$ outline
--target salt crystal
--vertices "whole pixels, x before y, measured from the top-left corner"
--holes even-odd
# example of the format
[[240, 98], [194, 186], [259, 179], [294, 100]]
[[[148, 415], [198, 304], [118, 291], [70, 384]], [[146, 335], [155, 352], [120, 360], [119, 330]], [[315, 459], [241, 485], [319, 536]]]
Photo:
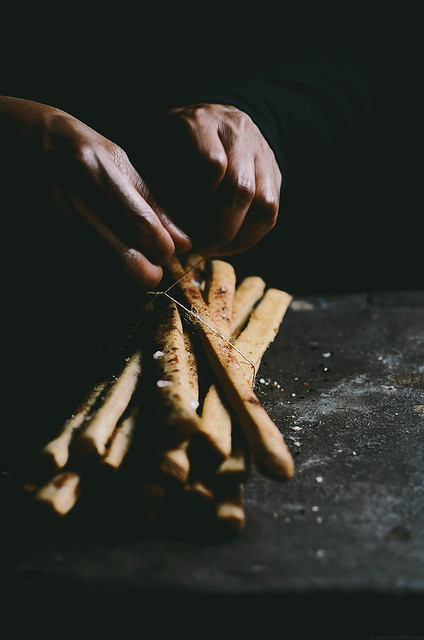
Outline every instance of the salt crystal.
[[164, 388], [167, 387], [172, 386], [172, 382], [167, 380], [158, 380], [156, 384], [158, 385], [156, 386], [160, 388]]
[[321, 357], [328, 358], [331, 356], [331, 352], [327, 352], [320, 354], [323, 356]]
[[266, 383], [265, 382], [265, 379], [264, 378], [260, 378], [259, 382], [262, 384]]
[[195, 400], [191, 400], [190, 403], [190, 404], [193, 409], [197, 409], [199, 406], [199, 402]]
[[317, 483], [322, 483], [323, 481], [323, 477], [321, 476], [317, 476], [315, 479]]
[[157, 350], [159, 351], [156, 351], [153, 355], [153, 357], [155, 360], [159, 358], [164, 356], [164, 352]]

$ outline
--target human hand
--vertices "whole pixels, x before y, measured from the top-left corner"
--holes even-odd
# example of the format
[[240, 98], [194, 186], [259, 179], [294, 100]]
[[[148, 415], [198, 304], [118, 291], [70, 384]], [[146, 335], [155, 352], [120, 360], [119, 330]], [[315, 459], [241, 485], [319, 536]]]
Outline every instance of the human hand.
[[133, 275], [144, 287], [155, 287], [162, 278], [162, 267], [176, 251], [187, 251], [192, 243], [154, 202], [146, 185], [129, 160], [124, 150], [69, 114], [57, 109], [37, 103], [16, 99], [2, 99], [0, 113], [6, 116], [13, 112], [13, 126], [23, 134], [19, 136], [23, 157], [31, 146], [33, 172], [38, 171], [37, 179], [45, 182], [44, 189], [52, 195], [57, 204], [72, 216], [82, 217], [111, 249], [113, 254], [119, 257], [125, 270]]
[[155, 192], [168, 212], [189, 235], [193, 239], [195, 247], [211, 255], [228, 255], [242, 252], [258, 243], [274, 226], [278, 214], [282, 176], [272, 150], [251, 118], [235, 107], [217, 104], [201, 104], [172, 109], [164, 120], [157, 147], [158, 165], [152, 183]]

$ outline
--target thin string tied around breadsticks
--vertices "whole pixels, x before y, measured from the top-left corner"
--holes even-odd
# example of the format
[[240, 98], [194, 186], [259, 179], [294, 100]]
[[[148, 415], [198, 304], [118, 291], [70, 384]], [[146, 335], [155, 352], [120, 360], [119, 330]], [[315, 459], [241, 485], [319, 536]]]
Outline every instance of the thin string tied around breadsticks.
[[153, 291], [146, 292], [152, 296], [165, 296], [173, 302], [180, 308], [183, 310], [189, 321], [195, 324], [199, 322], [205, 326], [211, 331], [225, 342], [242, 356], [253, 368], [254, 377], [256, 377], [257, 372], [254, 362], [220, 332], [203, 319], [196, 308], [193, 305], [190, 309], [174, 298], [168, 293], [177, 285], [205, 259], [202, 257], [196, 262], [180, 277], [165, 290]]

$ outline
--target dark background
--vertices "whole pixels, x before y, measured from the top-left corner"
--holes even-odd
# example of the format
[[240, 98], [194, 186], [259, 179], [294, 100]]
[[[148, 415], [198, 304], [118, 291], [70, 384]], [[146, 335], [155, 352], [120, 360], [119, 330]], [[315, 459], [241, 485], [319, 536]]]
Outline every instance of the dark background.
[[420, 40], [416, 32], [419, 21], [410, 2], [397, 7], [377, 2], [339, 3], [262, 3], [248, 6], [236, 3], [155, 7], [142, 3], [120, 10], [103, 8], [88, 13], [71, 4], [58, 16], [47, 10], [2, 22], [5, 35], [1, 92], [46, 102], [65, 109], [122, 146], [135, 161], [140, 152], [138, 141], [146, 109], [186, 83], [189, 87], [210, 74], [260, 67], [274, 60], [288, 61], [312, 54], [332, 53], [340, 49], [362, 59], [364, 79], [368, 85], [368, 109], [355, 141], [344, 148], [310, 151], [291, 149], [289, 173], [285, 176], [279, 225], [262, 244], [236, 261], [240, 270], [262, 269], [267, 277], [292, 292], [355, 291], [422, 287], [420, 244], [421, 189], [420, 184], [421, 113], [420, 86]]

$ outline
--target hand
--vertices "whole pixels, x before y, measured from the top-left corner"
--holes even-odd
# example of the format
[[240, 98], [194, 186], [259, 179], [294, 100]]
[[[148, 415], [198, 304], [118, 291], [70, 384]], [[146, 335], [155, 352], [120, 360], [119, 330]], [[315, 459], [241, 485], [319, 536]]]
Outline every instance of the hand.
[[165, 119], [157, 147], [159, 163], [152, 181], [155, 192], [171, 216], [192, 238], [196, 249], [203, 249], [207, 253], [217, 255], [228, 255], [244, 251], [259, 242], [262, 237], [271, 230], [277, 220], [282, 177], [272, 150], [250, 117], [233, 106], [214, 104], [200, 104], [170, 110]]
[[14, 126], [20, 118], [21, 131], [25, 131], [24, 139], [35, 154], [34, 166], [42, 166], [40, 177], [46, 181], [46, 189], [52, 193], [56, 202], [71, 215], [82, 216], [121, 260], [125, 270], [131, 272], [144, 287], [153, 287], [159, 283], [162, 277], [162, 267], [176, 251], [187, 251], [191, 245], [190, 241], [154, 202], [145, 184], [121, 148], [69, 114], [51, 107], [17, 99], [8, 99], [13, 101], [13, 105], [7, 104], [4, 111], [13, 109]]

